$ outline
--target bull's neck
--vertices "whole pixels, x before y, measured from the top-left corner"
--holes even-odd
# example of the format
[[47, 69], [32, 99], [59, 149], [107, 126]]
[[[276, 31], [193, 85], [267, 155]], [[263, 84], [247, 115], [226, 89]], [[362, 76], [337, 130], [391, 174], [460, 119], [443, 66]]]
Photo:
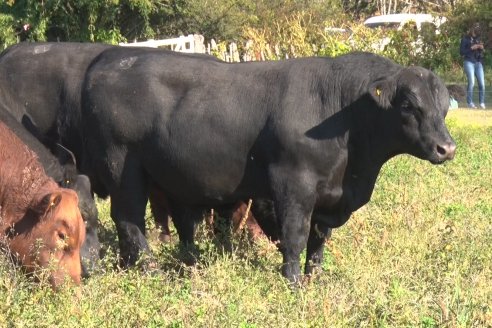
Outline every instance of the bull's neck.
[[396, 138], [391, 131], [391, 119], [388, 113], [381, 113], [379, 108], [365, 110], [361, 115], [362, 108], [358, 108], [353, 110], [360, 111], [357, 115], [353, 115], [353, 125], [349, 135], [349, 155], [350, 171], [349, 175], [350, 183], [359, 194], [359, 198], [358, 205], [362, 205], [369, 200], [371, 195], [378, 175], [383, 165], [391, 158], [398, 154], [398, 146], [395, 142]]
[[380, 167], [391, 158], [399, 154], [398, 133], [396, 127], [398, 123], [398, 118], [392, 117], [392, 113], [376, 107], [364, 105], [366, 106], [351, 109], [352, 113], [352, 129], [349, 137], [349, 141], [356, 150], [357, 157], [362, 156], [365, 161]]

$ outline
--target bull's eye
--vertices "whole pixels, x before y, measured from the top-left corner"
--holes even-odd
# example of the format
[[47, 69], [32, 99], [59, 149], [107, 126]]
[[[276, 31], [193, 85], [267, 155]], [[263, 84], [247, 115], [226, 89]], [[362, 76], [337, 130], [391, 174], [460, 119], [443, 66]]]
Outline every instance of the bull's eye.
[[58, 232], [58, 237], [59, 239], [64, 241], [66, 237], [66, 235], [62, 232]]
[[414, 109], [413, 108], [408, 100], [404, 100], [401, 104], [401, 106], [400, 106], [403, 111], [410, 112]]

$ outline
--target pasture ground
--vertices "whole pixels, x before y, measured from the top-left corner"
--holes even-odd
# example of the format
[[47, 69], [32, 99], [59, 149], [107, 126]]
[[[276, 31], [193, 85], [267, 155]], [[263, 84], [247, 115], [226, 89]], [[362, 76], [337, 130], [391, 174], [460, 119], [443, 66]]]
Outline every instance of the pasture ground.
[[336, 230], [328, 243], [322, 272], [301, 288], [292, 290], [280, 276], [281, 255], [267, 242], [252, 243], [243, 235], [230, 238], [207, 238], [205, 226], [200, 226], [198, 245], [201, 250], [201, 258], [195, 267], [186, 267], [181, 264], [176, 245], [160, 245], [149, 213], [149, 238], [160, 270], [144, 273], [136, 269], [124, 271], [115, 267], [117, 246], [113, 223], [109, 217], [109, 202], [100, 200], [98, 204], [103, 227], [100, 236], [107, 252], [100, 269], [76, 291], [66, 287], [56, 294], [45, 284], [34, 283], [19, 272], [5, 256], [0, 257], [0, 327], [359, 327], [492, 327], [492, 111], [453, 110], [447, 118], [449, 128], [458, 145], [457, 155], [454, 161], [438, 166], [407, 156], [400, 156], [387, 163], [382, 171], [370, 203], [356, 212], [346, 225]]

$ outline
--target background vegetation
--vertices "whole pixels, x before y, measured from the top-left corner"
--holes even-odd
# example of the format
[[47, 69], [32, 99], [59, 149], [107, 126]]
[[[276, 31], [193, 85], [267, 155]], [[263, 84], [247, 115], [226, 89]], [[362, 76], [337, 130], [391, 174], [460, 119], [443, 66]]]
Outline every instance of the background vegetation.
[[[437, 167], [407, 156], [401, 156], [385, 164], [370, 203], [355, 213], [346, 225], [336, 231], [327, 245], [324, 271], [301, 289], [292, 291], [279, 274], [281, 258], [275, 247], [264, 240], [253, 244], [244, 236], [206, 238], [206, 228], [202, 227], [198, 242], [202, 255], [198, 265], [187, 268], [180, 263], [180, 255], [174, 244], [164, 246], [158, 242], [156, 230], [151, 229], [149, 238], [160, 269], [154, 272], [143, 273], [135, 269], [123, 271], [113, 266], [117, 261], [116, 237], [107, 201], [98, 202], [103, 228], [100, 236], [106, 248], [106, 255], [100, 269], [76, 291], [67, 288], [54, 294], [47, 285], [34, 283], [19, 272], [7, 258], [0, 256], [0, 327], [363, 327], [492, 327], [492, 191], [492, 112], [456, 110], [449, 114], [448, 125], [459, 146], [455, 161]], [[2, 0], [0, 4], [0, 49], [20, 41], [85, 41], [114, 43], [199, 33], [220, 43], [235, 41], [242, 47], [251, 40], [253, 49], [268, 59], [315, 55], [334, 56], [353, 50], [367, 50], [383, 36], [381, 31], [369, 30], [360, 25], [364, 18], [378, 13], [407, 12], [427, 12], [445, 16], [448, 20], [440, 34], [426, 35], [421, 53], [407, 51], [407, 45], [417, 37], [407, 31], [394, 32], [393, 41], [381, 53], [403, 64], [417, 64], [436, 70], [448, 81], [463, 81], [458, 48], [460, 38], [471, 21], [480, 21], [486, 33], [487, 52], [492, 51], [492, 3], [488, 0], [377, 0], [373, 1], [361, 0], [193, 0]], [[488, 55], [486, 67], [488, 85], [492, 80], [492, 55]], [[347, 28], [351, 33], [333, 33], [324, 27]]]
[[55, 294], [46, 285], [34, 283], [23, 275], [4, 257], [0, 257], [0, 327], [316, 327], [492, 327], [492, 192], [490, 188], [492, 177], [492, 111], [455, 110], [450, 113], [447, 120], [458, 147], [457, 158], [443, 166], [434, 166], [409, 156], [399, 156], [384, 166], [371, 201], [353, 215], [347, 224], [335, 231], [332, 240], [327, 243], [326, 258], [323, 264], [324, 271], [298, 290], [291, 290], [279, 273], [281, 258], [274, 246], [265, 241], [253, 243], [243, 236], [206, 238], [206, 227], [201, 226], [198, 243], [202, 256], [196, 267], [183, 267], [176, 245], [160, 245], [155, 228], [148, 235], [161, 270], [144, 273], [137, 270], [123, 271], [115, 268], [117, 247], [113, 223], [109, 217], [109, 203], [102, 200], [98, 204], [103, 225], [101, 236], [107, 251], [100, 270], [83, 284], [79, 292], [66, 288]]
[[[438, 71], [449, 82], [464, 81], [458, 49], [460, 38], [471, 22], [481, 22], [487, 51], [492, 51], [492, 2], [488, 0], [316, 0], [112, 0], [2, 0], [0, 4], [0, 49], [22, 40], [41, 41], [85, 41], [114, 43], [152, 38], [166, 38], [190, 34], [203, 34], [207, 41], [213, 39], [220, 43], [235, 41], [241, 49], [249, 42], [252, 52], [264, 59], [275, 59], [289, 57], [319, 55], [336, 55], [355, 50], [375, 50], [370, 47], [382, 37], [382, 31], [369, 30], [360, 26], [363, 20], [371, 15], [404, 12], [424, 12], [446, 17], [447, 21], [439, 35], [429, 33], [424, 37], [422, 51], [411, 51], [408, 45], [418, 37], [408, 30], [392, 33], [393, 42], [379, 52], [405, 65], [416, 64]], [[330, 33], [325, 27], [346, 28], [351, 33]], [[492, 70], [486, 70], [487, 82], [492, 85]], [[492, 54], [486, 57], [488, 67], [492, 67]]]

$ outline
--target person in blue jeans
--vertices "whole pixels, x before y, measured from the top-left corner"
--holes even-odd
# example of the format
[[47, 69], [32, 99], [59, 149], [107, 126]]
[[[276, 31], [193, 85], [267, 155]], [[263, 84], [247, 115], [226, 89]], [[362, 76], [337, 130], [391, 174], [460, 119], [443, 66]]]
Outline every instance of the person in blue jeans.
[[483, 63], [483, 57], [484, 47], [480, 37], [481, 32], [479, 24], [475, 22], [468, 31], [468, 33], [463, 36], [460, 46], [460, 53], [464, 60], [464, 71], [467, 77], [468, 82], [467, 91], [467, 103], [469, 108], [477, 108], [473, 102], [473, 98], [474, 78], [476, 77], [478, 83], [479, 95], [479, 104], [482, 109], [485, 109], [485, 87]]

